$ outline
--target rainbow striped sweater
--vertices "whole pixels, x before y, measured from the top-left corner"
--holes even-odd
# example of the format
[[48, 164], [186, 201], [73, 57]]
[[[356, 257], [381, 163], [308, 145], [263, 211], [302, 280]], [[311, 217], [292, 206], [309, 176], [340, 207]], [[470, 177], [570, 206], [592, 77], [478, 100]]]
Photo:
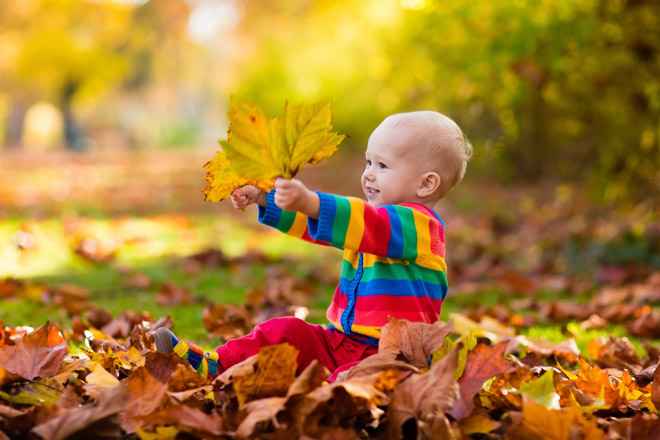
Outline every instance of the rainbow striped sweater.
[[358, 199], [317, 192], [320, 198], [320, 211], [318, 221], [301, 213], [280, 210], [274, 203], [274, 191], [270, 191], [265, 209], [259, 206], [259, 221], [290, 235], [315, 243], [335, 246], [344, 250], [341, 279], [326, 314], [331, 327], [366, 343], [378, 343], [381, 327], [388, 322], [388, 317], [433, 323], [438, 319], [447, 290], [444, 236], [444, 223], [432, 209], [417, 203], [407, 203], [374, 207]]

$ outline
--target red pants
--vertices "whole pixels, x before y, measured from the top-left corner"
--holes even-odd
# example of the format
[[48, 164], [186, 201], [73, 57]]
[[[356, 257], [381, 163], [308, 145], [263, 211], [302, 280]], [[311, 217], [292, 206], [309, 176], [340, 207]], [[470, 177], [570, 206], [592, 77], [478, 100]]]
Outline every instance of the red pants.
[[219, 373], [257, 353], [261, 347], [287, 342], [299, 350], [297, 374], [304, 369], [315, 359], [334, 373], [328, 380], [333, 381], [336, 374], [349, 368], [356, 364], [361, 360], [377, 352], [377, 346], [359, 342], [336, 330], [326, 329], [319, 325], [314, 325], [294, 317], [282, 317], [270, 319], [256, 326], [251, 333], [245, 336], [228, 341], [216, 349], [219, 356]]

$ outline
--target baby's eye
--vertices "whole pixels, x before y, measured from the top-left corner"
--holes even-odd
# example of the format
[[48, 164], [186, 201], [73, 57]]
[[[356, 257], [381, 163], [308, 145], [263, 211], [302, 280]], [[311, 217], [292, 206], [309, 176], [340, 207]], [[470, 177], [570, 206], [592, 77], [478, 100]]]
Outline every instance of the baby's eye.
[[366, 166], [371, 166], [372, 164], [373, 163], [369, 160], [366, 160]]
[[379, 167], [382, 169], [384, 169], [388, 167], [383, 163], [379, 163]]

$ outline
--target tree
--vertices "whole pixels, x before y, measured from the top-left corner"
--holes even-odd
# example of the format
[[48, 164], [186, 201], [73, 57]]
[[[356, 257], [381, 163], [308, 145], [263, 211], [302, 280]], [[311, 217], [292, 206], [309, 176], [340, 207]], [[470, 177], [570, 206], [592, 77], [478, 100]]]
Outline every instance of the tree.
[[184, 0], [162, 0], [148, 2], [140, 6], [110, 1], [46, 0], [39, 2], [23, 2], [19, 0], [9, 0], [3, 3], [0, 19], [0, 41], [11, 41], [18, 49], [14, 54], [15, 63], [7, 72], [10, 79], [4, 84], [13, 98], [30, 102], [42, 99], [50, 101], [60, 108], [64, 116], [66, 141], [70, 147], [77, 148], [81, 133], [75, 114], [75, 103], [87, 100], [102, 99], [112, 92], [143, 87], [157, 76], [167, 74], [174, 78], [180, 78], [181, 55], [188, 43], [185, 31], [189, 9]]

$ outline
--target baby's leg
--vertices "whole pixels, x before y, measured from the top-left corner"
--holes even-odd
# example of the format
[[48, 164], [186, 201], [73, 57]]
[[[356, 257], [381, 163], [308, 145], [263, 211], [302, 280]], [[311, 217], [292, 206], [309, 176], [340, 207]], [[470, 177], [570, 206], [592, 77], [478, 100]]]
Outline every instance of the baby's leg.
[[337, 365], [333, 353], [333, 348], [325, 330], [322, 326], [308, 323], [298, 318], [292, 317], [281, 317], [271, 319], [256, 326], [251, 333], [245, 336], [228, 341], [216, 349], [219, 359], [219, 373], [257, 353], [261, 347], [279, 344], [286, 342], [295, 347], [299, 350], [298, 360], [298, 374], [315, 359], [332, 371], [336, 369]]

